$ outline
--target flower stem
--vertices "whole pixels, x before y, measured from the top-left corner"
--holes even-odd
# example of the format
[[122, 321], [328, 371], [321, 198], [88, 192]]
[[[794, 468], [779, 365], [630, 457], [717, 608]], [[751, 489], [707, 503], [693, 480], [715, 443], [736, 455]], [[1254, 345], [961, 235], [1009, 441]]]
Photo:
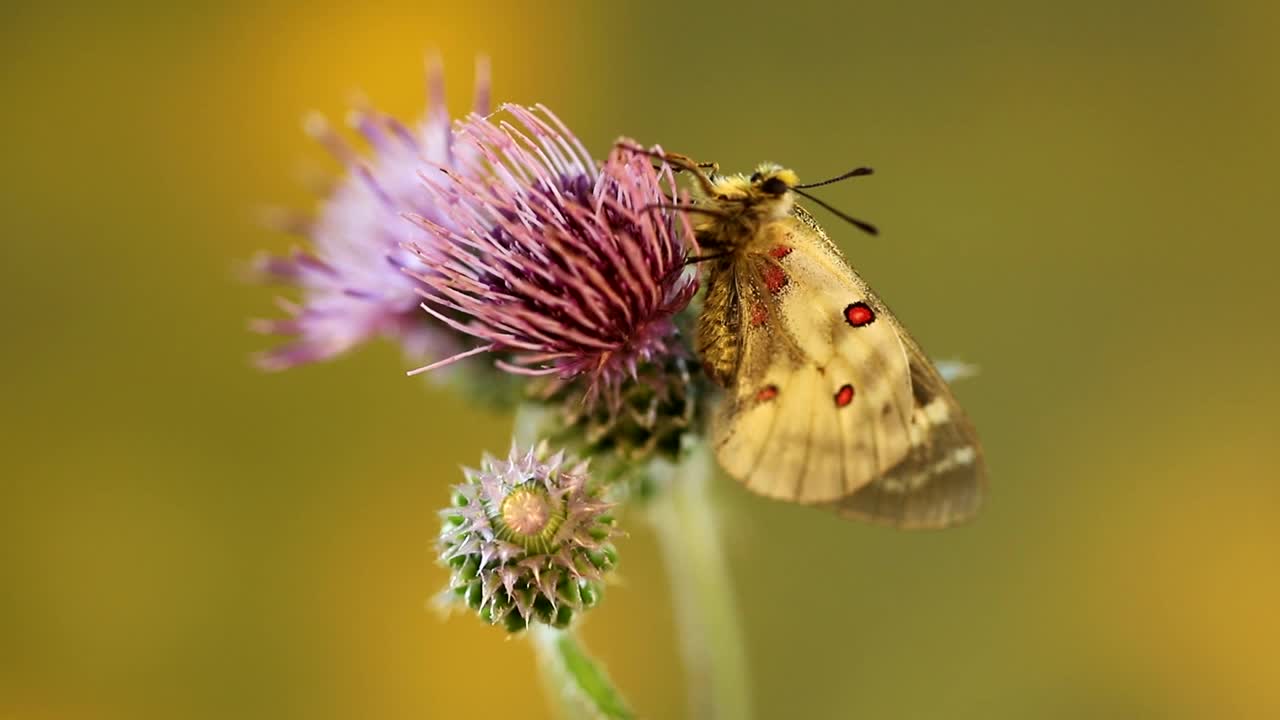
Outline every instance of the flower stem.
[[633, 720], [635, 716], [603, 670], [587, 655], [573, 632], [535, 623], [529, 629], [538, 658], [538, 664], [546, 691], [556, 704], [555, 709], [563, 720]]
[[747, 659], [736, 604], [713, 510], [707, 493], [713, 466], [707, 446], [698, 442], [679, 465], [654, 463], [653, 476], [660, 486], [648, 504], [648, 518], [656, 531], [666, 562], [687, 678], [691, 718], [702, 720], [748, 720], [751, 714]]

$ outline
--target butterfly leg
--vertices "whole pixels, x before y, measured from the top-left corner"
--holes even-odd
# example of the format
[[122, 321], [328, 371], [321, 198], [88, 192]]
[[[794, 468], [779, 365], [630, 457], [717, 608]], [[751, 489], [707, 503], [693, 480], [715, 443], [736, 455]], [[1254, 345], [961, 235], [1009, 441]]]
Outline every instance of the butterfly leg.
[[690, 256], [686, 257], [685, 262], [686, 265], [695, 264], [728, 257], [733, 255], [733, 251], [727, 251], [725, 252], [714, 253], [706, 255]]
[[639, 212], [651, 212], [655, 210], [669, 210], [706, 215], [722, 219], [727, 219], [729, 215], [723, 212], [709, 208], [694, 205], [671, 203], [652, 203], [641, 208]]
[[708, 175], [702, 170], [710, 169], [712, 175], [718, 173], [718, 164], [713, 162], [697, 162], [683, 154], [660, 152], [625, 143], [617, 143], [614, 147], [657, 159], [669, 164], [678, 171], [686, 171], [693, 175], [702, 190], [709, 195], [714, 194], [714, 190]]

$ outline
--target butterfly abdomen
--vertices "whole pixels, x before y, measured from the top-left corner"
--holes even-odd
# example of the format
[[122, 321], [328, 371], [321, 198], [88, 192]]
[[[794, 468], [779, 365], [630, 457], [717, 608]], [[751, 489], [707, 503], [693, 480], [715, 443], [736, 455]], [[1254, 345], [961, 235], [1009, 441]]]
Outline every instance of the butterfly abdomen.
[[696, 350], [702, 361], [704, 370], [712, 380], [723, 387], [729, 386], [737, 371], [741, 338], [738, 306], [739, 300], [734, 289], [732, 263], [723, 260], [715, 261], [708, 273], [706, 294], [696, 333]]

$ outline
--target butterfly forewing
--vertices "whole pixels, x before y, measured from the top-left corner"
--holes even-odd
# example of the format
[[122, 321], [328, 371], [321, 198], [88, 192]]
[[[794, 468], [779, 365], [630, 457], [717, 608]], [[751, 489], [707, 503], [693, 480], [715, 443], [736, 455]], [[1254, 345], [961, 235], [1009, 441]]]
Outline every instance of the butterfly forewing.
[[942, 528], [969, 520], [977, 513], [985, 494], [986, 470], [982, 450], [974, 429], [946, 383], [920, 348], [905, 330], [897, 326], [909, 357], [914, 404], [911, 451], [900, 463], [859, 491], [836, 502], [834, 506], [842, 514], [864, 520], [906, 528]]
[[737, 368], [727, 398], [716, 417], [713, 433], [721, 465], [754, 491], [772, 497], [808, 503], [831, 502], [850, 495], [905, 459], [911, 448], [911, 418], [914, 411], [906, 352], [892, 323], [876, 321], [884, 309], [807, 215], [798, 210], [796, 215], [764, 226], [754, 244], [733, 263], [739, 347]]
[[763, 225], [746, 249], [713, 269], [715, 303], [723, 312], [704, 313], [699, 330], [700, 340], [707, 339], [704, 360], [715, 360], [729, 392], [713, 420], [713, 435], [718, 458], [727, 472], [761, 495], [799, 502], [829, 504], [843, 515], [903, 527], [943, 527], [968, 519], [976, 512], [985, 488], [985, 468], [975, 432], [946, 384], [917, 345], [860, 277], [844, 261], [837, 248], [808, 213], [797, 206], [790, 217]]

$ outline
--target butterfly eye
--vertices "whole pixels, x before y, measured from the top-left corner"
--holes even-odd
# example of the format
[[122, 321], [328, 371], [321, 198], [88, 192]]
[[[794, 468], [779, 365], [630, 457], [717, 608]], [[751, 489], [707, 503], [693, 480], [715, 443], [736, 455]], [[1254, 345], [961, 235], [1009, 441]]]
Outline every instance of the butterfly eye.
[[778, 177], [774, 176], [767, 179], [761, 185], [761, 190], [766, 193], [772, 195], [782, 195], [789, 189], [785, 181]]

